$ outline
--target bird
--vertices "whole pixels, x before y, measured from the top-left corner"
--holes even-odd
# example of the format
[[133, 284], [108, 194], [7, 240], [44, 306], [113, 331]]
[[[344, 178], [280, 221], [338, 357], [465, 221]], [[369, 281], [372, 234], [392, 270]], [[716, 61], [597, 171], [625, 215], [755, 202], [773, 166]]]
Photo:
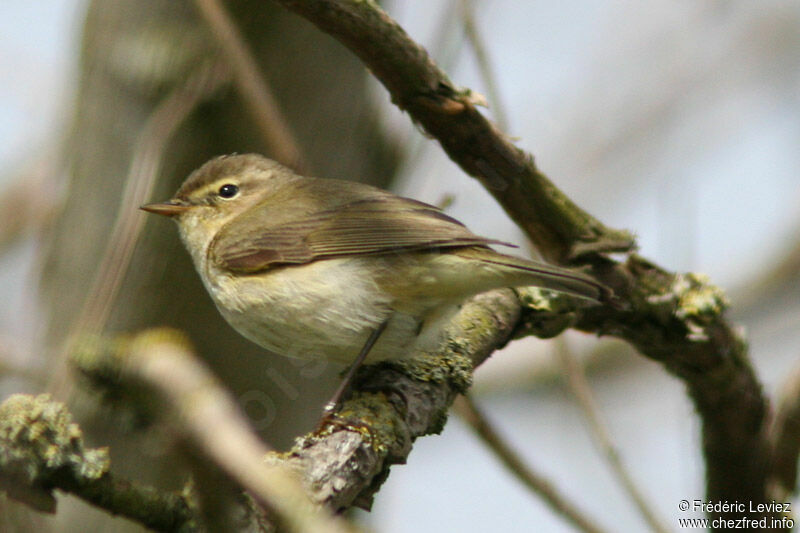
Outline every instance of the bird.
[[611, 290], [583, 272], [496, 252], [490, 245], [513, 246], [499, 240], [479, 236], [435, 206], [354, 181], [301, 176], [281, 164], [257, 154], [235, 154], [216, 157], [192, 172], [170, 200], [140, 206], [143, 210], [174, 219], [200, 278], [222, 316], [236, 331], [263, 348], [284, 356], [349, 364], [349, 379], [361, 363], [401, 359], [435, 348], [441, 342], [443, 328], [467, 298], [496, 288], [534, 286], [569, 294], [593, 302], [606, 301]]

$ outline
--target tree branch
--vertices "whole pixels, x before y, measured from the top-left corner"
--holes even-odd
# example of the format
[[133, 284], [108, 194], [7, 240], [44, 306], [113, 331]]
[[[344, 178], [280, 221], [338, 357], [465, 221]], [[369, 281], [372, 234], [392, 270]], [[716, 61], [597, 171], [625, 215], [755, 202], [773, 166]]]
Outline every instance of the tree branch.
[[[259, 501], [275, 507], [274, 492], [283, 486], [282, 477], [276, 476], [275, 466], [289, 466], [301, 473], [306, 492], [314, 502], [336, 509], [354, 506], [369, 507], [373, 496], [387, 476], [390, 465], [405, 462], [413, 441], [420, 436], [441, 431], [454, 397], [470, 386], [472, 369], [509, 340], [519, 319], [520, 304], [513, 291], [506, 289], [482, 294], [465, 304], [446, 330], [446, 338], [437, 352], [421, 355], [415, 359], [365, 367], [359, 374], [354, 385], [356, 392], [347, 399], [333, 421], [318, 431], [298, 440], [298, 444], [287, 454], [270, 453], [272, 468], [253, 461], [261, 452], [243, 453], [242, 448], [252, 437], [243, 437], [241, 415], [222, 395], [211, 375], [197, 375], [200, 370], [187, 359], [182, 340], [175, 341], [174, 334], [151, 332], [113, 342], [84, 342], [71, 360], [96, 385], [151, 414], [168, 406], [184, 436], [234, 481], [254, 494]], [[288, 498], [285, 486], [278, 501]], [[152, 386], [159, 394], [152, 395]]]
[[56, 504], [53, 490], [58, 489], [75, 495], [86, 501], [111, 513], [127, 517], [157, 531], [194, 531], [197, 527], [192, 525], [193, 512], [184, 494], [161, 493], [151, 488], [119, 480], [109, 472], [110, 460], [106, 449], [88, 449], [84, 447], [82, 433], [63, 404], [51, 400], [49, 395], [32, 396], [19, 394], [9, 397], [0, 407], [0, 488], [13, 498], [43, 512], [55, 512]]
[[649, 526], [651, 530], [657, 533], [667, 533], [669, 530], [664, 522], [656, 513], [633, 477], [629, 472], [607, 427], [600, 415], [599, 410], [590, 386], [587, 380], [581, 363], [577, 361], [576, 357], [564, 343], [560, 341], [557, 350], [562, 362], [569, 386], [588, 424], [590, 432], [594, 438], [597, 446], [614, 474], [643, 519]]
[[532, 492], [539, 496], [555, 512], [561, 515], [573, 525], [576, 529], [585, 533], [603, 533], [605, 530], [596, 525], [596, 520], [587, 516], [572, 503], [569, 498], [559, 492], [545, 477], [528, 467], [522, 459], [499, 434], [480, 409], [474, 404], [469, 395], [459, 396], [456, 401], [454, 407], [459, 416], [468, 424], [510, 472], [524, 485]]
[[[725, 299], [720, 290], [698, 276], [672, 274], [630, 252], [635, 245], [628, 232], [610, 229], [574, 204], [537, 169], [531, 156], [518, 148], [476, 110], [469, 91], [456, 89], [420, 46], [411, 40], [399, 25], [373, 3], [350, 0], [278, 0], [282, 5], [300, 14], [344, 44], [359, 57], [389, 91], [393, 102], [406, 112], [430, 134], [465, 172], [479, 179], [534, 242], [546, 258], [559, 263], [590, 263], [596, 276], [612, 288], [624, 304], [620, 310], [606, 307], [587, 310], [576, 317], [576, 326], [584, 331], [614, 335], [626, 340], [685, 382], [703, 423], [703, 446], [707, 470], [707, 497], [711, 500], [764, 502], [770, 451], [763, 429], [768, 406], [746, 354], [746, 344], [741, 335], [724, 319]], [[626, 262], [611, 261], [607, 252], [626, 252]]]
[[314, 501], [326, 504], [336, 509], [354, 505], [369, 509], [375, 494], [387, 476], [391, 464], [404, 464], [416, 437], [440, 432], [446, 420], [448, 410], [457, 394], [465, 391], [471, 383], [472, 368], [482, 363], [491, 353], [509, 340], [519, 316], [519, 303], [511, 290], [500, 290], [483, 294], [466, 303], [446, 329], [444, 341], [435, 353], [423, 354], [413, 359], [367, 366], [359, 374], [353, 388], [356, 392], [344, 403], [334, 422], [303, 438], [284, 458], [303, 473], [306, 485]]
[[476, 109], [471, 91], [456, 88], [428, 56], [425, 50], [409, 38], [403, 29], [374, 3], [345, 0], [306, 1], [300, 0], [278, 0], [282, 5], [298, 13], [341, 42], [360, 58], [390, 93], [393, 102], [404, 110], [432, 136], [438, 140], [447, 154], [469, 174], [481, 181], [514, 220], [536, 243], [545, 257], [560, 263], [569, 262], [591, 251], [627, 251], [634, 245], [628, 232], [609, 229], [578, 207], [549, 181], [536, 167], [531, 156], [518, 148]]
[[232, 70], [236, 86], [251, 114], [265, 145], [278, 161], [300, 172], [306, 170], [307, 163], [291, 128], [284, 116], [266, 79], [261, 72], [257, 62], [250, 52], [241, 34], [222, 3], [218, 0], [194, 0], [197, 8], [211, 29]]

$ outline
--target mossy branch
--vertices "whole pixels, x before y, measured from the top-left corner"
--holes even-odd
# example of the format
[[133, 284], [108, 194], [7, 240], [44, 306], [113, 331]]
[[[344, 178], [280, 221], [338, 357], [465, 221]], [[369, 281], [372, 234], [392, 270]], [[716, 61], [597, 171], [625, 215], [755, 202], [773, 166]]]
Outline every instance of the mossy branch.
[[499, 290], [481, 295], [466, 303], [445, 331], [445, 339], [438, 351], [403, 361], [385, 363], [363, 367], [353, 386], [354, 392], [331, 423], [299, 440], [293, 449], [282, 457], [303, 473], [306, 485], [314, 500], [337, 509], [355, 506], [370, 508], [374, 495], [388, 475], [390, 465], [404, 463], [416, 438], [442, 431], [448, 411], [457, 394], [465, 391], [471, 382], [472, 369], [482, 363], [491, 353], [510, 339], [519, 315], [519, 302], [511, 290]]
[[57, 489], [74, 495], [113, 514], [124, 516], [156, 531], [193, 531], [197, 529], [193, 517], [194, 513], [186, 494], [158, 492], [154, 489], [121, 480], [111, 474], [109, 455], [107, 449], [88, 449], [84, 447], [82, 433], [63, 404], [52, 400], [48, 395], [33, 396], [19, 394], [9, 397], [0, 407], [0, 488], [12, 498], [27, 504], [40, 511], [52, 513], [57, 509], [53, 491]]
[[[350, 0], [278, 0], [281, 4], [309, 20], [355, 53], [390, 93], [392, 100], [441, 145], [444, 150], [464, 171], [480, 180], [547, 258], [558, 263], [583, 263], [591, 265], [595, 275], [615, 291], [622, 304], [619, 308], [601, 307], [576, 315], [576, 327], [585, 331], [617, 336], [633, 344], [643, 354], [662, 363], [666, 369], [684, 381], [701, 418], [707, 474], [707, 497], [711, 500], [764, 502], [771, 454], [764, 429], [769, 407], [747, 356], [746, 344], [738, 331], [724, 319], [725, 302], [719, 290], [700, 277], [675, 275], [632, 253], [635, 244], [629, 233], [609, 228], [574, 204], [537, 169], [531, 155], [518, 148], [475, 108], [476, 99], [470, 91], [457, 88], [434, 63], [423, 48], [409, 38], [405, 31], [373, 2]], [[621, 262], [609, 258], [609, 252], [623, 252], [627, 258]]]

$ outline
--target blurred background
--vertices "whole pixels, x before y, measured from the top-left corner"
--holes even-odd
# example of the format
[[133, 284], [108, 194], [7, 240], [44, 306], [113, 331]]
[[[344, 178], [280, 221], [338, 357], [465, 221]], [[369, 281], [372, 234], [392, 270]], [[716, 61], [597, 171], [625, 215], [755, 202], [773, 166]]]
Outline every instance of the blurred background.
[[[164, 487], [180, 487], [184, 474], [173, 465], [166, 428], [138, 426], [131, 417], [102, 405], [72, 377], [62, 360], [76, 334], [135, 331], [154, 324], [185, 328], [206, 360], [232, 390], [265, 440], [277, 448], [290, 447], [293, 437], [310, 430], [337, 380], [335, 366], [269, 357], [233, 332], [213, 309], [169, 221], [148, 219], [135, 208], [144, 201], [168, 198], [191, 169], [218, 153], [256, 151], [275, 156], [268, 137], [237, 91], [207, 25], [193, 2], [168, 0], [49, 0], [3, 3], [0, 14], [0, 400], [15, 392], [50, 391], [70, 404], [93, 446], [110, 445], [114, 471]], [[730, 295], [731, 317], [747, 331], [754, 365], [771, 399], [800, 361], [800, 4], [793, 1], [602, 1], [535, 2], [391, 1], [382, 4], [449, 74], [454, 83], [487, 95], [491, 115], [577, 203], [609, 225], [635, 232], [643, 255], [669, 270], [706, 273]], [[680, 382], [621, 343], [572, 333], [550, 342], [527, 338], [497, 353], [477, 371], [474, 397], [517, 451], [602, 527], [610, 531], [640, 531], [647, 527], [611, 469], [562, 371], [565, 352], [585, 363], [596, 406], [617, 451], [655, 513], [669, 529], [678, 530], [677, 518], [700, 516], [678, 511], [678, 501], [704, 498], [704, 475], [698, 423]], [[368, 181], [433, 204], [449, 202], [447, 210], [477, 233], [515, 242], [533, 254], [519, 231], [477, 182], [465, 175], [391, 103], [386, 92], [347, 51], [303, 21], [268, 2], [234, 0], [226, 3], [256, 58], [310, 174]], [[519, 485], [455, 415], [442, 435], [418, 440], [406, 466], [394, 466], [370, 513], [353, 513], [377, 531], [571, 531], [570, 526]], [[32, 516], [10, 502], [0, 500], [6, 528], [64, 531], [140, 531], [65, 496], [55, 517]]]

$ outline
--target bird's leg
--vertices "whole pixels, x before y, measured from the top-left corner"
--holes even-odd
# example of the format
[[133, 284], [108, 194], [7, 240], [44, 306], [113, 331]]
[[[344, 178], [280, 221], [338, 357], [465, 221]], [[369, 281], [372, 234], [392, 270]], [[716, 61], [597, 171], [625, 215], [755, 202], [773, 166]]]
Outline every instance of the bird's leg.
[[338, 408], [341, 401], [345, 394], [348, 390], [357, 371], [361, 366], [372, 348], [388, 324], [388, 319], [378, 326], [370, 335], [361, 350], [358, 356], [347, 370], [342, 381], [334, 394], [324, 408], [324, 418], [328, 417]]

